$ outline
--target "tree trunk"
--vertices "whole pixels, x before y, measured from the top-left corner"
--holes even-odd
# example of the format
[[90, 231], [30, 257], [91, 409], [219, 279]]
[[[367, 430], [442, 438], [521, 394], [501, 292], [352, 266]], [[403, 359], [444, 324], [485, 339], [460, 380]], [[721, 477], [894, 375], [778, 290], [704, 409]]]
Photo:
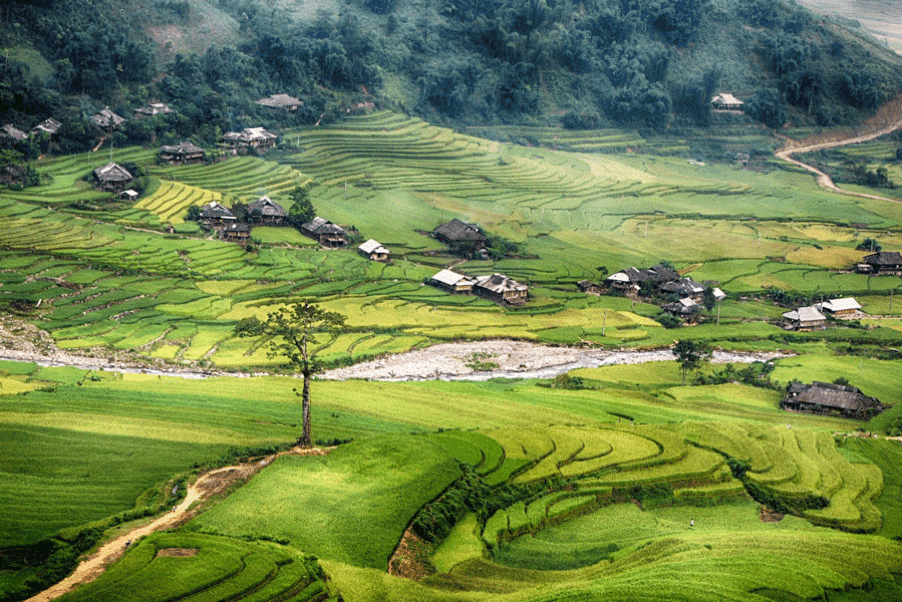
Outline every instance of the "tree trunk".
[[313, 448], [311, 429], [310, 410], [310, 375], [305, 372], [303, 380], [302, 401], [302, 434], [297, 443], [298, 446], [306, 449]]

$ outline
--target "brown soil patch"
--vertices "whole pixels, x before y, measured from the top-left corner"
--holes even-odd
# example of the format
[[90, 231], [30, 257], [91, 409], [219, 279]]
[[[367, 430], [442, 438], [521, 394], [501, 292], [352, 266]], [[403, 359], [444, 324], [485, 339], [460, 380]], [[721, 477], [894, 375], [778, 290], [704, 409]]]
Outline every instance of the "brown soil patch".
[[198, 555], [199, 550], [195, 548], [166, 548], [158, 550], [156, 557], [190, 557]]
[[405, 532], [399, 544], [389, 561], [388, 571], [390, 575], [419, 581], [436, 572], [435, 568], [429, 560], [429, 556], [432, 551], [432, 546], [415, 534], [408, 528]]
[[759, 517], [762, 522], [773, 523], [781, 521], [784, 517], [784, 515], [762, 505], [759, 510]]

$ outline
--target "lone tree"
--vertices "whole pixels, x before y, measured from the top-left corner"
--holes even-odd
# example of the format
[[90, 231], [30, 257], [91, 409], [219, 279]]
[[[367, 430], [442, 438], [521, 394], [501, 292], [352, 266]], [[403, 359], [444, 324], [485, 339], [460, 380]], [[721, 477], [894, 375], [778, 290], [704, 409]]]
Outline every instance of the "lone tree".
[[688, 371], [698, 369], [702, 362], [710, 358], [711, 354], [704, 344], [688, 340], [680, 340], [673, 346], [672, 351], [680, 365], [682, 374], [682, 384], [686, 385], [686, 375]]
[[303, 375], [302, 401], [303, 431], [296, 445], [309, 449], [313, 444], [310, 419], [310, 383], [312, 375], [321, 370], [321, 365], [309, 350], [307, 345], [319, 343], [316, 334], [341, 331], [345, 326], [345, 316], [339, 313], [326, 311], [309, 302], [304, 302], [270, 313], [264, 322], [255, 317], [242, 319], [235, 328], [236, 334], [241, 337], [255, 337], [262, 336], [270, 338], [268, 357], [283, 357]]
[[310, 222], [316, 217], [315, 210], [309, 198], [309, 191], [307, 187], [297, 186], [289, 195], [292, 204], [289, 209], [287, 218], [290, 225], [299, 230], [303, 224]]

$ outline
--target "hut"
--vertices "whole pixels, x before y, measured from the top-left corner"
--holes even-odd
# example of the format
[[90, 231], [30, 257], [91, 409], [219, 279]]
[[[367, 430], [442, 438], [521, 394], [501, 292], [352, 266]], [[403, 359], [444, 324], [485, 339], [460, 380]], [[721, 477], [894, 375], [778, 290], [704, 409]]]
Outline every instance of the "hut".
[[369, 239], [364, 243], [358, 246], [358, 251], [365, 257], [371, 260], [384, 262], [389, 260], [389, 250], [373, 239]]
[[315, 217], [314, 219], [306, 223], [301, 226], [301, 232], [306, 235], [316, 240], [323, 246], [329, 248], [345, 247], [348, 243], [347, 233], [340, 227], [331, 222], [319, 217]]
[[134, 176], [127, 170], [114, 162], [110, 162], [104, 166], [93, 170], [94, 186], [96, 189], [108, 192], [120, 193], [127, 189], [130, 183], [134, 180]]
[[221, 240], [240, 243], [247, 243], [250, 238], [251, 228], [248, 224], [232, 223], [222, 228], [220, 235]]
[[139, 196], [138, 192], [132, 189], [127, 189], [129, 190], [125, 190], [118, 195], [120, 200], [132, 202], [137, 200]]
[[169, 106], [164, 103], [158, 103], [151, 103], [143, 107], [136, 109], [134, 113], [134, 119], [139, 120], [154, 117], [154, 116], [172, 113], [173, 111]]
[[176, 145], [162, 146], [160, 149], [160, 159], [171, 164], [199, 164], [205, 161], [205, 150], [188, 141], [183, 141]]
[[289, 113], [296, 113], [299, 107], [305, 103], [299, 99], [283, 93], [281, 94], [277, 94], [255, 101], [255, 104], [266, 107], [289, 111]]
[[0, 129], [0, 140], [3, 144], [3, 146], [12, 147], [17, 145], [26, 141], [29, 137], [27, 133], [17, 128], [11, 124], [4, 124]]
[[456, 218], [435, 228], [434, 234], [437, 239], [444, 242], [453, 248], [466, 247], [472, 247], [477, 250], [484, 247], [487, 240], [476, 225], [466, 223]]
[[744, 103], [740, 100], [730, 93], [720, 93], [712, 98], [711, 103], [713, 109], [718, 110], [727, 110], [742, 111]]
[[212, 201], [202, 207], [199, 216], [199, 221], [203, 227], [210, 229], [222, 229], [232, 224], [237, 223], [237, 217], [227, 208], [218, 202]]
[[601, 295], [603, 289], [598, 283], [587, 280], [582, 280], [575, 283], [581, 292], [588, 294]]
[[687, 277], [665, 282], [660, 287], [661, 291], [678, 295], [681, 297], [687, 297], [696, 302], [701, 302], [704, 296], [705, 287], [691, 278]]
[[856, 272], [878, 275], [885, 274], [902, 275], [902, 253], [898, 252], [879, 252], [864, 257], [861, 263], [856, 265]]
[[783, 318], [783, 328], [787, 330], [806, 331], [821, 330], [826, 328], [826, 317], [816, 308], [812, 306], [802, 307], [795, 310], [788, 312], [782, 314]]
[[673, 316], [684, 319], [688, 322], [695, 322], [700, 318], [702, 309], [700, 305], [690, 298], [687, 297], [675, 302], [663, 305], [662, 309], [664, 313]]
[[252, 149], [259, 153], [264, 153], [274, 146], [278, 136], [260, 127], [253, 128], [246, 128], [239, 132], [227, 132], [224, 136], [225, 142], [233, 154], [245, 154]]
[[31, 129], [31, 134], [39, 134], [56, 135], [62, 127], [62, 123], [52, 117], [49, 117]]
[[124, 118], [116, 114], [107, 107], [106, 107], [94, 115], [89, 119], [91, 123], [105, 130], [118, 130], [127, 122]]
[[500, 304], [511, 305], [522, 305], [528, 300], [528, 286], [518, 282], [507, 276], [502, 274], [494, 273], [496, 274], [481, 276], [477, 277], [473, 289], [474, 294]]
[[836, 317], [849, 317], [856, 314], [862, 307], [853, 297], [835, 299], [814, 305], [818, 309], [824, 311]]
[[448, 269], [443, 269], [430, 278], [427, 283], [438, 288], [452, 293], [465, 294], [473, 293], [473, 287], [475, 283], [475, 279], [452, 271]]
[[248, 205], [247, 210], [249, 219], [253, 221], [264, 225], [277, 226], [284, 225], [287, 218], [287, 213], [283, 207], [266, 196], [262, 196], [256, 201]]
[[875, 398], [864, 395], [857, 387], [813, 381], [810, 385], [796, 382], [791, 383], [780, 405], [783, 410], [817, 414], [837, 415], [841, 417], [863, 420], [868, 420], [883, 411], [885, 407]]

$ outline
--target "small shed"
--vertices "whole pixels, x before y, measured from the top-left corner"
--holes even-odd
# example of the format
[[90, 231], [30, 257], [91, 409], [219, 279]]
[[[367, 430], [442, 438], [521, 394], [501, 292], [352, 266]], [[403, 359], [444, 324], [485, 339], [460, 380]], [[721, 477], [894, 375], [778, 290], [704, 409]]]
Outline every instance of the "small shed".
[[264, 225], [277, 226], [284, 225], [287, 217], [287, 213], [283, 207], [266, 196], [262, 196], [256, 201], [248, 205], [247, 209], [249, 218], [254, 221]]
[[496, 274], [481, 276], [477, 277], [473, 289], [474, 294], [501, 304], [512, 305], [521, 305], [527, 302], [528, 296], [528, 286], [518, 282], [507, 276], [502, 274], [494, 273]]
[[600, 284], [587, 280], [580, 280], [576, 284], [579, 290], [587, 294], [602, 295], [602, 288]]
[[136, 109], [134, 113], [134, 118], [137, 120], [144, 119], [174, 112], [169, 106], [164, 103], [156, 102], [158, 103], [151, 103], [143, 107]]
[[862, 306], [852, 297], [835, 299], [814, 305], [815, 307], [837, 317], [850, 316], [861, 310]]
[[119, 199], [125, 201], [129, 201], [131, 202], [137, 200], [139, 196], [138, 192], [132, 189], [129, 189], [119, 193]]
[[91, 123], [105, 130], [118, 130], [127, 122], [124, 118], [116, 114], [107, 107], [106, 107], [94, 115], [89, 119]]
[[204, 149], [188, 141], [183, 141], [176, 145], [162, 146], [160, 149], [160, 159], [171, 164], [199, 164], [205, 162], [205, 153]]
[[810, 306], [806, 307], [801, 307], [795, 310], [782, 314], [783, 318], [783, 328], [787, 330], [806, 331], [821, 330], [826, 328], [826, 317], [815, 307]]
[[255, 104], [266, 107], [289, 111], [289, 113], [295, 113], [304, 103], [303, 101], [287, 94], [281, 93], [282, 94], [277, 94], [255, 101]]
[[373, 239], [370, 239], [358, 246], [359, 252], [364, 256], [374, 261], [380, 261], [384, 262], [389, 260], [389, 250]]
[[320, 217], [315, 217], [314, 219], [306, 223], [301, 226], [301, 232], [306, 235], [316, 240], [323, 246], [329, 248], [337, 248], [346, 246], [348, 243], [348, 236], [344, 229], [325, 219]]
[[434, 233], [435, 237], [452, 247], [469, 246], [480, 248], [484, 246], [486, 242], [485, 236], [481, 233], [479, 228], [475, 225], [466, 223], [456, 218], [435, 228]]
[[199, 216], [199, 222], [207, 228], [221, 229], [237, 222], [237, 217], [227, 208], [218, 202], [212, 201], [202, 207]]
[[451, 293], [466, 294], [472, 293], [475, 282], [474, 278], [460, 274], [448, 269], [443, 269], [430, 278], [426, 283]]
[[268, 131], [261, 127], [254, 127], [252, 128], [246, 128], [239, 132], [227, 132], [224, 136], [225, 143], [231, 150], [233, 154], [241, 154], [246, 153], [249, 149], [253, 149], [260, 153], [264, 153], [274, 146], [278, 137], [277, 135]]
[[244, 243], [250, 240], [251, 227], [246, 224], [232, 223], [221, 229], [220, 238], [223, 240], [233, 242]]
[[716, 110], [737, 110], [741, 111], [744, 104], [743, 102], [730, 93], [720, 93], [712, 98], [711, 103], [712, 107]]
[[716, 301], [720, 302], [727, 298], [727, 294], [721, 289], [716, 287], [712, 289], [712, 293]]
[[114, 162], [111, 162], [102, 167], [95, 169], [93, 173], [94, 185], [96, 189], [109, 192], [120, 193], [127, 189], [129, 185], [134, 180], [134, 176], [127, 170]]
[[810, 385], [796, 382], [791, 383], [780, 406], [783, 410], [815, 414], [837, 415], [842, 417], [863, 420], [868, 420], [883, 411], [885, 407], [875, 398], [864, 395], [857, 387], [813, 381]]

